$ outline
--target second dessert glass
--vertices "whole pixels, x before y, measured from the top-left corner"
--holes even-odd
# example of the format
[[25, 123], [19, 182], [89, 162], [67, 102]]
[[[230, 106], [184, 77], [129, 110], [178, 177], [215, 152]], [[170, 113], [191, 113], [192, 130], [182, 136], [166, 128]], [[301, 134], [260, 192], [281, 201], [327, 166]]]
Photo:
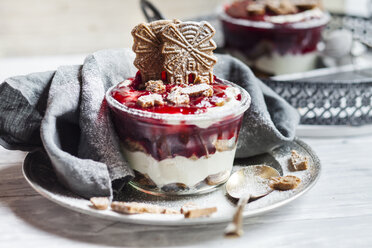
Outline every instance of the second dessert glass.
[[[232, 53], [245, 61], [255, 69], [269, 75], [277, 75], [289, 73], [308, 71], [315, 68], [318, 44], [321, 40], [322, 31], [330, 19], [330, 15], [326, 12], [320, 10], [316, 10], [307, 14], [318, 14], [313, 18], [305, 18], [306, 12], [285, 16], [273, 16], [272, 19], [276, 18], [281, 21], [277, 23], [260, 20], [254, 20], [232, 17], [225, 12], [228, 6], [224, 6], [220, 12], [219, 16], [221, 21], [225, 38], [226, 48], [230, 49]], [[285, 21], [285, 17], [292, 21]]]

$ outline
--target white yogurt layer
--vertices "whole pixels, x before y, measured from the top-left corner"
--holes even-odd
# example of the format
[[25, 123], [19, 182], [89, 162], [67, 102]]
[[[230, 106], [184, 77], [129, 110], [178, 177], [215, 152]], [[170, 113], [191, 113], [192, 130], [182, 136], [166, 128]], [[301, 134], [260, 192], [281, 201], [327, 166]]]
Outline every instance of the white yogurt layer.
[[278, 53], [274, 52], [270, 55], [266, 55], [261, 57], [254, 61], [254, 66], [259, 69], [266, 72], [276, 75], [292, 73], [308, 71], [314, 69], [316, 65], [317, 51], [313, 52], [302, 54], [295, 54], [289, 53], [282, 55]]
[[207, 115], [214, 116], [218, 113], [224, 112], [228, 110], [229, 109], [233, 109], [240, 104], [240, 101], [235, 98], [240, 94], [240, 90], [234, 87], [230, 86], [224, 90], [226, 97], [224, 105], [220, 106], [213, 107], [211, 108], [207, 108], [206, 116]]
[[216, 174], [228, 170], [229, 172], [232, 168], [236, 147], [232, 150], [229, 151], [217, 152], [207, 157], [205, 156], [196, 159], [194, 158], [188, 158], [181, 156], [177, 156], [173, 158], [169, 158], [159, 161], [153, 158], [152, 156], [140, 151], [131, 152], [123, 147], [122, 149], [125, 157], [133, 169], [143, 174], [147, 174], [151, 179], [155, 183], [160, 187], [167, 184], [176, 183], [182, 183], [189, 187], [192, 187], [203, 180], [210, 175]]

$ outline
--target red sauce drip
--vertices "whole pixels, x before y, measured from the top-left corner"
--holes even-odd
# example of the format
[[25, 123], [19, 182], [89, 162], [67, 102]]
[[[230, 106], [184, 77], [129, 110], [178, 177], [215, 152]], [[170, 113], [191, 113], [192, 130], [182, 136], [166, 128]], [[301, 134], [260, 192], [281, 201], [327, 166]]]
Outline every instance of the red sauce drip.
[[135, 81], [139, 82], [137, 83], [142, 83], [142, 77], [140, 71], [137, 71], [136, 75], [135, 76]]
[[162, 71], [161, 74], [161, 80], [164, 82], [168, 81], [167, 80], [167, 76], [166, 71]]

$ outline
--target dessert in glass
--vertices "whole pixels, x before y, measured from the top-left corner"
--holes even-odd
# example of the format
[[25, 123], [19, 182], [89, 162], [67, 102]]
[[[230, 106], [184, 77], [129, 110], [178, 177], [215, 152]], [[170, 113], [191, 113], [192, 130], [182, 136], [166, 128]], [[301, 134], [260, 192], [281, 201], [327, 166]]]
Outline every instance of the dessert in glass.
[[120, 140], [123, 154], [136, 175], [130, 184], [143, 192], [158, 195], [183, 195], [207, 192], [224, 183], [230, 175], [233, 164], [238, 136], [244, 112], [250, 107], [250, 96], [243, 88], [213, 75], [213, 66], [217, 61], [212, 52], [217, 47], [212, 39], [215, 31], [208, 22], [186, 22], [162, 20], [138, 25], [131, 31], [134, 38], [133, 50], [137, 54], [134, 64], [139, 70], [136, 75], [109, 89], [106, 95], [106, 99], [110, 107], [115, 128]]
[[234, 54], [241, 58], [254, 69], [267, 75], [275, 75], [307, 71], [316, 68], [317, 48], [320, 41], [322, 31], [330, 19], [329, 14], [323, 10], [320, 0], [260, 0], [256, 1], [248, 0], [234, 2], [225, 6], [220, 14], [225, 38], [226, 46]]

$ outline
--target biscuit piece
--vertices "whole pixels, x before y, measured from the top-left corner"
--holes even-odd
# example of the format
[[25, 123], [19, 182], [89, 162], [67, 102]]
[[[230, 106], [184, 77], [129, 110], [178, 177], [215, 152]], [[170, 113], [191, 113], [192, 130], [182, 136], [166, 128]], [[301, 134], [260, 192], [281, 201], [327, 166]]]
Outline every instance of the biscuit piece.
[[192, 202], [188, 202], [182, 206], [180, 210], [180, 213], [183, 214], [186, 212], [187, 212], [191, 209], [195, 209], [199, 207], [198, 206], [196, 203]]
[[111, 207], [113, 211], [125, 214], [141, 214], [145, 213], [160, 214], [179, 214], [180, 212], [175, 210], [154, 205], [142, 203], [132, 202], [119, 202], [115, 201], [111, 203]]
[[217, 106], [221, 107], [222, 106], [226, 103], [226, 100], [224, 98], [218, 97], [213, 97], [211, 101]]
[[146, 91], [149, 91], [155, 93], [161, 93], [165, 92], [166, 88], [162, 80], [151, 80], [145, 83], [146, 89]]
[[225, 139], [217, 139], [211, 143], [215, 146], [216, 150], [220, 152], [232, 150], [236, 146], [235, 139], [236, 138], [234, 138], [229, 140]]
[[277, 190], [281, 190], [283, 191], [290, 190], [295, 188], [299, 185], [301, 181], [298, 177], [290, 175], [286, 175], [288, 176], [278, 177], [271, 177], [270, 180], [270, 187]]
[[265, 5], [260, 3], [251, 3], [247, 5], [246, 9], [249, 16], [260, 15], [264, 15], [265, 13]]
[[128, 138], [123, 142], [123, 146], [124, 145], [127, 150], [128, 148], [128, 150], [133, 152], [136, 151], [146, 152], [146, 150], [142, 144], [137, 141], [134, 141]]
[[192, 218], [207, 217], [216, 212], [217, 212], [217, 208], [216, 207], [204, 208], [193, 207], [189, 205], [189, 206], [183, 208], [182, 212], [185, 218]]
[[206, 84], [210, 84], [210, 81], [208, 77], [198, 75], [195, 79], [193, 83], [196, 84], [200, 84], [204, 83]]
[[182, 88], [181, 87], [181, 92], [182, 94], [186, 94], [192, 97], [199, 96], [204, 96], [208, 97], [213, 95], [213, 88], [209, 85], [205, 83], [201, 83], [203, 84], [198, 84]]
[[[212, 99], [211, 97], [210, 102], [216, 105], [217, 106], [221, 106], [225, 105], [226, 101], [230, 99], [228, 97], [227, 99], [225, 98], [216, 96], [212, 96]], [[226, 94], [226, 91], [225, 92]]]
[[180, 212], [176, 210], [168, 208], [164, 208], [161, 214], [180, 214]]
[[317, 7], [319, 7], [319, 0], [292, 0], [292, 3], [299, 9], [305, 11], [305, 10], [309, 10], [313, 9]]
[[297, 13], [298, 10], [297, 9], [289, 0], [271, 0], [266, 2], [266, 6], [268, 9], [276, 14], [281, 15], [285, 15]]
[[90, 197], [90, 201], [93, 205], [93, 207], [99, 210], [103, 210], [107, 209], [110, 203], [109, 198], [105, 197], [92, 197], [91, 199]]
[[291, 160], [290, 158], [291, 165], [293, 169], [293, 170], [298, 171], [306, 170], [308, 169], [308, 165], [309, 161], [308, 162], [308, 157], [304, 156], [301, 156], [297, 151], [293, 150], [291, 152]]
[[211, 83], [213, 80], [213, 66], [216, 64], [217, 60], [215, 56], [213, 56], [213, 50], [217, 47], [215, 42], [212, 39], [215, 33], [214, 28], [207, 22], [184, 22], [177, 24], [168, 24], [161, 32], [161, 36], [164, 43], [161, 53], [164, 57], [164, 67], [167, 74], [167, 79], [169, 83], [181, 85], [188, 84], [189, 76], [193, 76], [195, 79], [198, 76], [203, 76], [208, 77]]
[[182, 88], [178, 86], [172, 88], [171, 92], [168, 94], [167, 99], [170, 102], [175, 105], [185, 105], [189, 104], [190, 100], [189, 96], [187, 94], [183, 94], [181, 91]]
[[141, 106], [142, 108], [146, 108], [156, 106], [160, 106], [164, 105], [163, 99], [161, 95], [157, 94], [149, 94], [151, 95], [147, 95], [139, 97], [137, 101], [137, 105]]

